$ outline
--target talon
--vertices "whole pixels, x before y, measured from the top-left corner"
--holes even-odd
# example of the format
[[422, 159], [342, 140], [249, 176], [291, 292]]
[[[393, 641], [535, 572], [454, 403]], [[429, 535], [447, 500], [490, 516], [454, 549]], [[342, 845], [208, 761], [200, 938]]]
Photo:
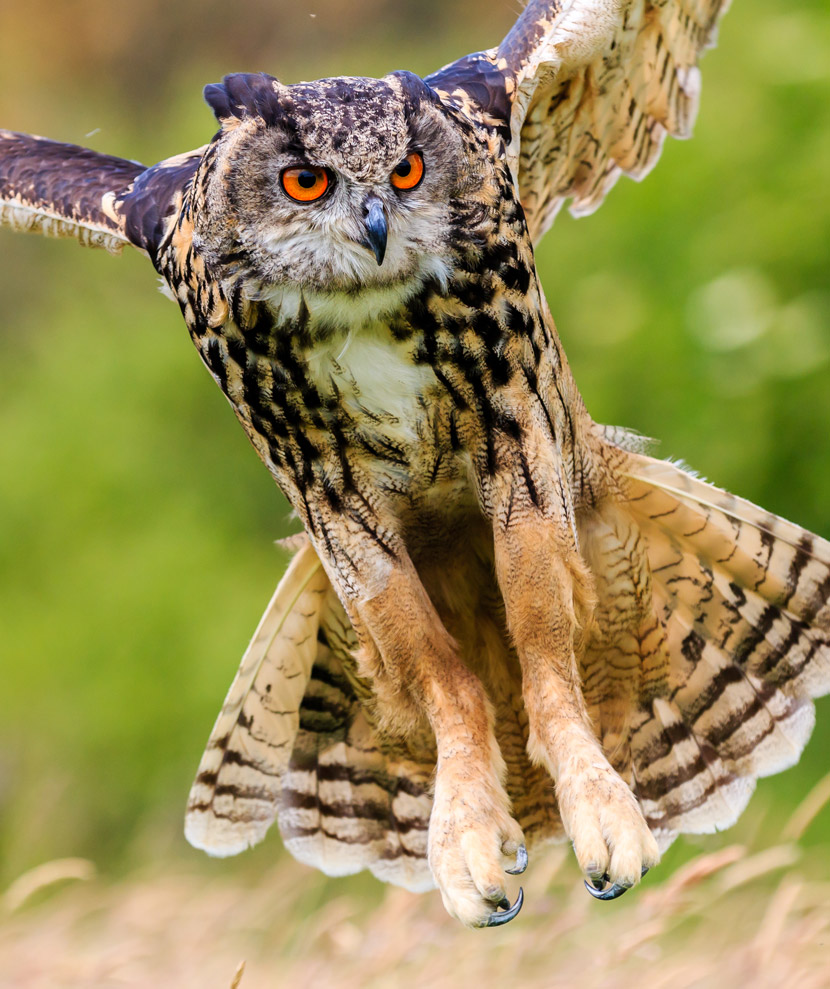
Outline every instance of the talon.
[[524, 873], [528, 864], [528, 856], [526, 846], [522, 844], [518, 846], [516, 854], [516, 865], [512, 868], [505, 869], [506, 874], [517, 875]]
[[520, 888], [515, 904], [510, 908], [509, 902], [506, 898], [498, 904], [500, 908], [505, 903], [508, 907], [501, 912], [496, 912], [490, 915], [485, 926], [490, 927], [501, 926], [509, 922], [517, 916], [521, 909], [523, 904], [523, 889]]
[[[617, 899], [632, 887], [619, 883], [615, 883], [607, 888], [603, 888], [608, 879], [608, 875], [604, 875], [598, 878], [591, 877], [590, 881], [586, 879], [584, 883], [586, 889], [594, 898], [605, 901]], [[649, 870], [648, 867], [642, 867], [641, 872], [641, 880]]]
[[617, 898], [624, 894], [630, 888], [616, 882], [606, 889], [597, 888], [585, 879], [584, 885], [588, 892], [595, 898], [601, 900], [612, 900]]

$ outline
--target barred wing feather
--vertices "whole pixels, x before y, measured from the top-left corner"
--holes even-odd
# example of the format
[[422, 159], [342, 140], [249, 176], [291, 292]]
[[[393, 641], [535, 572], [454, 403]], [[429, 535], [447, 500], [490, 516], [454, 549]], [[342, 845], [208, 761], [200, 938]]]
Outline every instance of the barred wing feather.
[[699, 56], [714, 43], [717, 22], [728, 5], [724, 0], [624, 0], [572, 0], [553, 19], [537, 9], [547, 5], [530, 3], [524, 15], [548, 27], [528, 50], [528, 30], [512, 42], [509, 35], [503, 46], [509, 63], [516, 49], [525, 56], [517, 75], [512, 125], [520, 193], [534, 241], [542, 237], [565, 201], [571, 199], [570, 212], [577, 217], [594, 212], [622, 173], [638, 180], [646, 176], [657, 161], [666, 135], [690, 138], [698, 108], [700, 89]]
[[696, 116], [700, 92], [699, 57], [714, 42], [718, 20], [728, 7], [728, 0], [530, 0], [511, 31], [497, 48], [461, 59], [427, 78], [440, 94], [463, 108], [506, 123], [507, 153], [533, 240], [537, 244], [567, 200], [575, 217], [595, 211], [622, 173], [641, 180], [656, 163], [666, 135], [688, 139]]
[[212, 732], [189, 797], [184, 833], [191, 844], [217, 856], [233, 855], [260, 841], [277, 815], [282, 775], [287, 768], [299, 726], [299, 709], [308, 684], [316, 652], [320, 610], [329, 585], [321, 564], [308, 542], [298, 552], [281, 581], [249, 645]]
[[651, 826], [667, 843], [679, 832], [706, 832], [731, 826], [746, 805], [756, 778], [776, 773], [796, 763], [815, 723], [812, 699], [830, 692], [830, 543], [749, 503], [719, 490], [674, 465], [633, 454], [627, 473], [627, 507], [646, 545], [650, 568], [655, 631], [641, 660], [653, 673], [640, 682], [640, 703], [629, 724], [633, 784]]

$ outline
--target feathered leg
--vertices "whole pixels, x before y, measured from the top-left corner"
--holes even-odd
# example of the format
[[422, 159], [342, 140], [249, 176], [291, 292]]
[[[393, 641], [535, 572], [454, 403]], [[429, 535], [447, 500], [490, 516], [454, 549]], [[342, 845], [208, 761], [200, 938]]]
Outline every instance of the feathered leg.
[[[408, 558], [390, 568], [383, 589], [369, 597], [360, 597], [347, 607], [361, 643], [361, 673], [371, 677], [379, 695], [381, 712], [394, 710], [399, 719], [402, 698], [408, 698], [413, 712], [426, 716], [435, 735], [437, 754], [434, 797], [429, 830], [429, 864], [448, 911], [469, 926], [488, 926], [508, 918], [496, 909], [506, 909], [503, 856], [516, 856], [523, 842], [522, 830], [509, 814], [509, 801], [503, 786], [504, 764], [494, 735], [492, 712], [482, 684], [463, 663]], [[389, 723], [385, 727], [393, 731], [396, 725]]]
[[482, 504], [493, 525], [496, 576], [504, 601], [508, 628], [521, 663], [523, 697], [529, 720], [528, 750], [532, 758], [552, 775], [564, 828], [571, 839], [580, 868], [596, 886], [608, 879], [622, 889], [636, 883], [644, 871], [659, 861], [659, 851], [631, 789], [609, 763], [592, 724], [583, 694], [577, 655], [583, 651], [585, 626], [590, 622], [595, 603], [594, 581], [577, 545], [575, 513], [568, 470], [569, 455], [563, 453], [533, 403], [517, 390], [509, 406], [520, 427], [500, 435], [489, 458], [478, 461]]
[[575, 640], [590, 614], [591, 582], [585, 566], [554, 523], [536, 516], [504, 526], [496, 526], [496, 571], [504, 597], [509, 628], [521, 661], [524, 699], [530, 723], [529, 751], [534, 761], [546, 767], [554, 779], [560, 813], [582, 871], [595, 884], [607, 879], [623, 888], [636, 884], [644, 871], [659, 861], [659, 851], [631, 790], [609, 763], [593, 730], [583, 698], [574, 648]]

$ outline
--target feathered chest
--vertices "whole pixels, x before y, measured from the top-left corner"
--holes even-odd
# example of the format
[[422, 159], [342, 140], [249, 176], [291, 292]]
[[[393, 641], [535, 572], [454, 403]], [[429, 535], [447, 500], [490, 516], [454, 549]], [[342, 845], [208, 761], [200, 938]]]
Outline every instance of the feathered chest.
[[409, 461], [416, 459], [421, 448], [432, 444], [435, 434], [431, 425], [442, 403], [442, 388], [431, 366], [419, 360], [418, 340], [412, 339], [396, 339], [387, 323], [375, 322], [335, 333], [326, 339], [313, 342], [305, 352], [306, 375], [319, 394], [333, 421], [341, 425], [348, 440], [361, 445], [373, 440], [395, 448]]
[[398, 298], [391, 289], [380, 299], [362, 293], [316, 299], [300, 292], [275, 292], [243, 310], [238, 306], [235, 318], [216, 330], [209, 330], [199, 343], [203, 357], [228, 397], [256, 449], [293, 502], [295, 493], [328, 498], [337, 507], [353, 488], [416, 496], [445, 489], [448, 481], [466, 488], [467, 466], [457, 428], [458, 410], [437, 363], [431, 359], [435, 334], [422, 292]]

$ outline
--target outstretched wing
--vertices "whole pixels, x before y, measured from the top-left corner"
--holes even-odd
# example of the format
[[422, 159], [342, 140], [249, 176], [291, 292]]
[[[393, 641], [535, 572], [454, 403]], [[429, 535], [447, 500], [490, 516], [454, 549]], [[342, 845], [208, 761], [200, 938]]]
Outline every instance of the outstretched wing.
[[701, 53], [714, 42], [717, 23], [730, 0], [531, 0], [513, 28], [498, 48], [459, 60], [427, 79], [443, 98], [477, 105], [485, 114], [503, 119], [509, 131], [508, 152], [533, 241], [537, 242], [549, 228], [562, 204], [570, 198], [570, 212], [577, 217], [594, 212], [622, 173], [639, 180], [656, 164], [666, 133], [679, 138], [689, 138], [698, 107], [700, 85], [697, 64]]
[[76, 238], [83, 245], [103, 248], [118, 254], [127, 243], [153, 255], [163, 233], [202, 157], [202, 149], [166, 160], [150, 168], [140, 163], [35, 136], [0, 130], [0, 224], [16, 230], [41, 233], [48, 236]]

